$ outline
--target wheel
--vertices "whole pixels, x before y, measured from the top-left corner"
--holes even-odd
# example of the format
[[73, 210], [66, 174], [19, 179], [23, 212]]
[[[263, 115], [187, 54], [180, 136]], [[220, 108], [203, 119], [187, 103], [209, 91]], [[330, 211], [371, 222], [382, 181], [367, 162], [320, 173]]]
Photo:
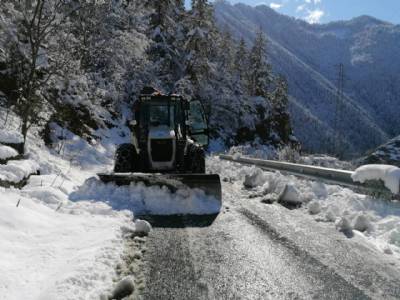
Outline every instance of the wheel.
[[114, 172], [123, 173], [134, 172], [138, 165], [138, 156], [135, 148], [133, 144], [121, 144], [117, 149], [115, 156], [115, 161]]
[[186, 168], [185, 166], [186, 172], [194, 173], [203, 174], [205, 173], [205, 154], [204, 150], [200, 147], [193, 144], [190, 144], [187, 152], [186, 159]]

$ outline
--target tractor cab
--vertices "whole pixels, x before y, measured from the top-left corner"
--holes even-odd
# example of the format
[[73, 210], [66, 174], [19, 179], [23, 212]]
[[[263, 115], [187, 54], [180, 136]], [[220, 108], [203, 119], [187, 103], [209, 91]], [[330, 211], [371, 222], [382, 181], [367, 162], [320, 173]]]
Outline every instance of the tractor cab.
[[189, 138], [204, 147], [208, 145], [209, 140], [208, 135], [208, 128], [207, 121], [202, 104], [199, 100], [188, 101], [182, 97], [177, 95], [164, 95], [158, 92], [154, 92], [151, 94], [142, 94], [134, 105], [134, 119], [131, 123], [134, 127], [134, 132], [139, 141], [147, 136], [150, 138], [169, 138], [174, 137], [179, 140]]

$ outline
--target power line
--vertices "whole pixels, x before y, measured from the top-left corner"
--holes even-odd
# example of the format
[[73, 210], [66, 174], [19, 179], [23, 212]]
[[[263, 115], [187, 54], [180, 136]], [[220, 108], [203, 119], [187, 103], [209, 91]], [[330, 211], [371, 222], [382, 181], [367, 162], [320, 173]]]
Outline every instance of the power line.
[[335, 108], [334, 119], [334, 139], [332, 147], [332, 153], [340, 157], [342, 153], [342, 128], [341, 124], [342, 120], [342, 111], [343, 107], [342, 105], [344, 101], [344, 66], [342, 62], [339, 66], [339, 72], [337, 82], [337, 88]]

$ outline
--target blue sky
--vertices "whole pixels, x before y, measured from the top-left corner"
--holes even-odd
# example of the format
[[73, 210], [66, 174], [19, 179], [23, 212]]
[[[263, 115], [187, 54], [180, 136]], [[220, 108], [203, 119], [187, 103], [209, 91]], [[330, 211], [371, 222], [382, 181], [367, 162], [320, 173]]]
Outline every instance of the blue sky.
[[269, 6], [281, 13], [303, 19], [311, 23], [324, 23], [337, 20], [347, 20], [362, 15], [369, 15], [379, 19], [391, 22], [396, 24], [400, 24], [400, 0], [228, 0], [229, 2], [234, 3], [241, 2], [246, 4], [256, 6], [254, 5], [264, 4]]

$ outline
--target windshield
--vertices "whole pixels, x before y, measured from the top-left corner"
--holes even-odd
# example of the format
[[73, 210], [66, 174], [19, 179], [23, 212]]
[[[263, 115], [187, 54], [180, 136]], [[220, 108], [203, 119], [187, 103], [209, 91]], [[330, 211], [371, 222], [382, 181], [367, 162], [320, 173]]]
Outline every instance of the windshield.
[[148, 108], [148, 113], [150, 126], [166, 126], [170, 127], [173, 126], [174, 106], [165, 105], [161, 104], [150, 104]]

